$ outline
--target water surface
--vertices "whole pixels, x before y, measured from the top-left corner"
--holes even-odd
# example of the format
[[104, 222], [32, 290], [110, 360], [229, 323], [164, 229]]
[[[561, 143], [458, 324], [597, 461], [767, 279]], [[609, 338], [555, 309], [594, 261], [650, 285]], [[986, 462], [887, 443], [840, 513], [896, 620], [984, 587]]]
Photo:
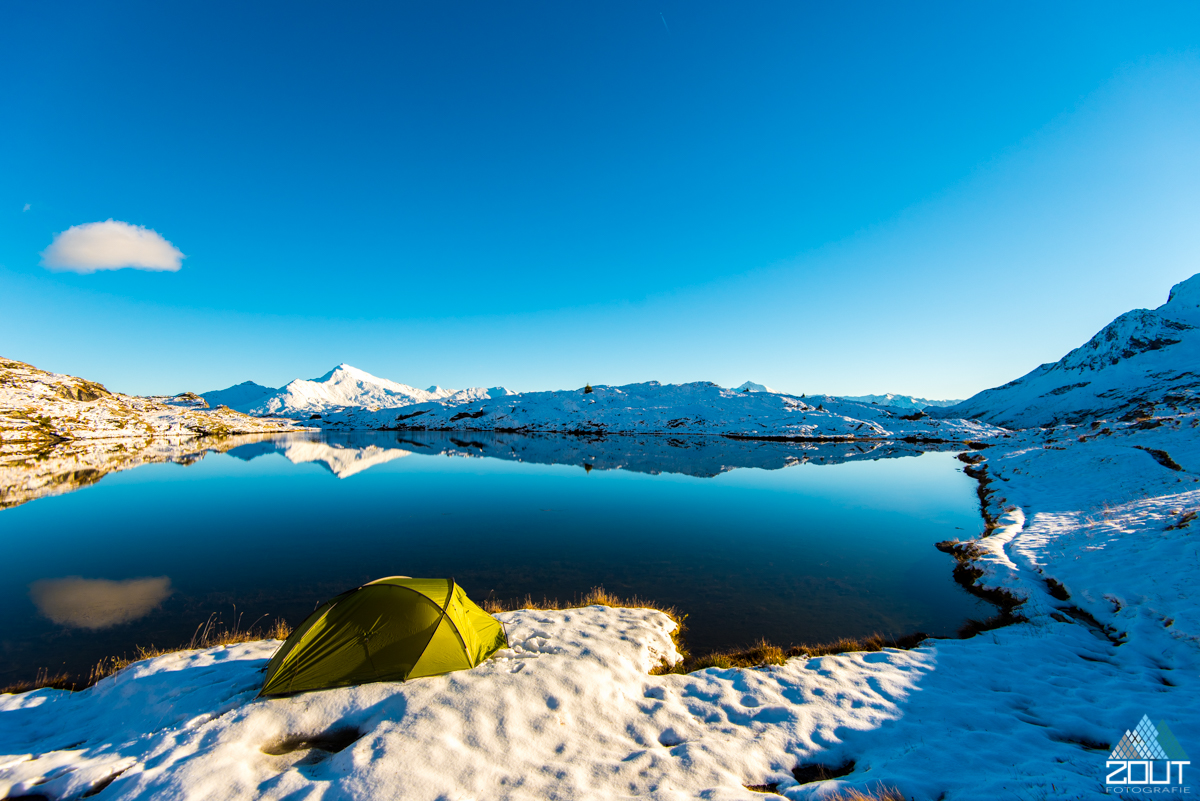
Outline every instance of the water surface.
[[0, 683], [31, 677], [37, 668], [84, 673], [102, 657], [132, 652], [135, 645], [175, 645], [188, 641], [198, 623], [217, 612], [225, 623], [279, 615], [295, 625], [321, 601], [352, 586], [387, 575], [453, 576], [473, 598], [577, 597], [593, 586], [673, 605], [687, 614], [687, 644], [696, 652], [742, 646], [763, 638], [785, 645], [876, 633], [950, 635], [969, 617], [987, 617], [995, 611], [953, 583], [951, 558], [932, 547], [938, 540], [975, 535], [981, 526], [973, 484], [951, 453], [919, 453], [909, 446], [839, 445], [821, 447], [715, 438], [537, 437], [358, 432], [262, 439], [187, 464], [154, 464], [111, 474], [85, 489], [0, 511], [0, 540], [6, 556], [0, 569]]

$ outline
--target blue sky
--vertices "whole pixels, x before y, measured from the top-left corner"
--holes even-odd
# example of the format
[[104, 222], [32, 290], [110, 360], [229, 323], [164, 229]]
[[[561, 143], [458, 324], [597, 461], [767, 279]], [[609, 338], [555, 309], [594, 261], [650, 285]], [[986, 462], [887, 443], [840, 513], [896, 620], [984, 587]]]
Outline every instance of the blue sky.
[[[1125, 309], [1162, 304], [1170, 285], [1200, 271], [1200, 11], [1196, 4], [708, 4], [658, 3], [383, 4], [85, 3], [8, 4], [0, 14], [0, 154], [0, 354], [137, 393], [210, 390], [248, 379], [271, 385], [322, 374], [340, 361], [417, 386], [503, 385], [521, 390], [639, 381], [754, 380], [794, 392], [897, 393], [962, 398], [1064, 355]], [[112, 219], [154, 229], [187, 256], [176, 273], [128, 269], [79, 274], [42, 267], [42, 252], [69, 227]]]

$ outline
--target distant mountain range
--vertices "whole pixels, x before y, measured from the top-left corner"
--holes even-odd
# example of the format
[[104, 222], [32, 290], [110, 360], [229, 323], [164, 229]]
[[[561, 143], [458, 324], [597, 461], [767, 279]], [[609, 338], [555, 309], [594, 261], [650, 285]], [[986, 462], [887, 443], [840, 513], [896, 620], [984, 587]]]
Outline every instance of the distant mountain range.
[[[335, 409], [358, 407], [371, 409], [394, 408], [435, 400], [462, 402], [517, 394], [502, 387], [455, 390], [434, 386], [424, 390], [376, 376], [344, 363], [324, 375], [310, 380], [296, 379], [281, 388], [273, 388], [247, 381], [222, 390], [215, 390], [198, 394], [213, 408], [227, 406], [234, 410], [257, 415], [277, 415], [292, 416], [325, 412]], [[828, 396], [843, 400], [895, 408], [918, 410], [931, 406], [948, 406], [961, 402], [957, 400], [933, 400], [889, 393], [882, 395], [848, 396]], [[732, 389], [737, 392], [750, 393], [789, 394], [755, 382], [747, 381]]]
[[1149, 416], [1154, 405], [1193, 408], [1200, 405], [1200, 280], [1200, 273], [1172, 287], [1167, 302], [1155, 310], [1137, 309], [1122, 314], [1085, 343], [1056, 362], [1042, 365], [1004, 386], [986, 390], [961, 403], [928, 412], [938, 417], [975, 419], [1010, 428], [1042, 427], [1104, 418]]
[[293, 380], [280, 389], [271, 388], [249, 381], [221, 390], [199, 393], [211, 407], [225, 405], [235, 410], [256, 415], [279, 415], [292, 417], [324, 413], [331, 410], [352, 407], [369, 409], [396, 408], [416, 403], [438, 400], [461, 402], [509, 394], [505, 388], [452, 390], [434, 386], [424, 390], [376, 376], [344, 363], [318, 378]]
[[[1139, 413], [1139, 409], [1155, 404], [1192, 404], [1200, 401], [1200, 278], [1199, 274], [1173, 287], [1167, 303], [1154, 310], [1137, 309], [1121, 315], [1086, 343], [1054, 363], [1044, 364], [1013, 382], [980, 393], [965, 401], [937, 400], [897, 394], [850, 396], [796, 396], [750, 381], [728, 390], [706, 381], [667, 386], [654, 382], [623, 386], [550, 392], [514, 393], [502, 387], [453, 390], [435, 386], [424, 390], [378, 377], [344, 363], [312, 380], [296, 379], [278, 390], [250, 382], [200, 395], [213, 407], [223, 405], [252, 415], [290, 417], [346, 427], [541, 430], [677, 430], [681, 433], [714, 433], [714, 426], [728, 433], [829, 436], [917, 436], [904, 417], [883, 410], [905, 411], [939, 420], [969, 419], [1007, 428], [1027, 428]], [[833, 418], [797, 423], [794, 412], [803, 409], [808, 415], [831, 414]], [[748, 406], [728, 399], [739, 395], [761, 398]], [[855, 409], [856, 405], [879, 409], [884, 416]]]
[[961, 400], [934, 400], [904, 395], [900, 395], [888, 393], [883, 395], [839, 396], [844, 400], [904, 409], [921, 410], [931, 407], [946, 407], [961, 403]]
[[[961, 402], [960, 400], [933, 400], [889, 393], [881, 395], [843, 396], [832, 396], [842, 400], [901, 409], [922, 410], [931, 406], [941, 407], [954, 405]], [[781, 391], [748, 380], [734, 389], [741, 392], [762, 392], [776, 394], [788, 394]]]
[[251, 382], [200, 395], [211, 406], [226, 405], [253, 415], [282, 416], [328, 429], [351, 430], [434, 430], [584, 433], [665, 433], [813, 439], [876, 439], [913, 438], [924, 441], [955, 441], [993, 437], [1000, 432], [989, 425], [927, 419], [923, 414], [902, 414], [917, 408], [910, 404], [892, 411], [898, 396], [880, 396], [885, 402], [863, 403], [830, 396], [793, 396], [750, 381], [730, 390], [708, 381], [666, 385], [655, 382], [617, 386], [599, 385], [559, 391], [515, 393], [501, 387], [454, 390], [435, 387], [425, 390], [381, 378], [343, 363], [319, 378], [295, 380], [277, 390]]

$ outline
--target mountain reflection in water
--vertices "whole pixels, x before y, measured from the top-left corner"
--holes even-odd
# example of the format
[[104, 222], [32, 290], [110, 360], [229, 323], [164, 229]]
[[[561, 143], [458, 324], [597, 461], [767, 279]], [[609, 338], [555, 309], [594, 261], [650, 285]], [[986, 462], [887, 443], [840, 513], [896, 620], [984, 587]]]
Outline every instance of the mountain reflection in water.
[[0, 542], [9, 558], [0, 563], [0, 612], [7, 622], [0, 641], [0, 683], [31, 677], [39, 667], [85, 674], [100, 658], [131, 653], [135, 646], [183, 644], [213, 612], [244, 627], [264, 615], [298, 623], [320, 600], [384, 575], [452, 576], [476, 599], [577, 598], [594, 586], [675, 606], [688, 616], [688, 644], [694, 652], [742, 646], [764, 637], [785, 646], [875, 633], [951, 635], [968, 617], [987, 617], [993, 611], [952, 582], [953, 559], [932, 547], [938, 540], [970, 537], [980, 529], [975, 486], [952, 455], [897, 442], [802, 443], [687, 436], [583, 436], [418, 432], [318, 432], [206, 439], [64, 443], [22, 457], [9, 446], [0, 462], [0, 514]]
[[737, 468], [778, 469], [810, 462], [830, 465], [852, 461], [913, 456], [939, 448], [962, 450], [962, 445], [929, 445], [922, 447], [907, 443], [869, 441], [825, 443], [733, 439], [720, 437], [653, 435], [627, 436], [522, 435], [487, 432], [402, 432], [327, 432], [318, 438], [307, 435], [291, 435], [269, 438], [227, 449], [230, 455], [247, 460], [269, 453], [279, 453], [293, 463], [318, 462], [339, 477], [350, 476], [369, 467], [412, 454], [490, 458], [550, 465], [574, 465], [589, 470], [625, 470], [653, 475], [671, 473], [700, 477], [713, 477]]

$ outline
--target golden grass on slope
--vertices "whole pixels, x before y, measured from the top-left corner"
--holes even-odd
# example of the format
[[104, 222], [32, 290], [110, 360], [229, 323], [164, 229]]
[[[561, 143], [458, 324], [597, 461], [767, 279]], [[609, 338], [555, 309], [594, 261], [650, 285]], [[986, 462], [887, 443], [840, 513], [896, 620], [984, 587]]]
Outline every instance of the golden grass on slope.
[[15, 682], [1, 689], [0, 693], [8, 693], [12, 694], [21, 693], [43, 688], [60, 689], [75, 689], [75, 678], [68, 673], [50, 674], [46, 668], [38, 669], [35, 679]]
[[189, 643], [175, 647], [137, 646], [133, 656], [109, 657], [103, 658], [93, 667], [85, 681], [65, 673], [50, 675], [43, 668], [33, 681], [16, 682], [0, 689], [0, 693], [21, 693], [43, 688], [63, 689], [75, 691], [86, 689], [104, 678], [114, 674], [136, 662], [181, 651], [196, 650], [267, 639], [285, 640], [291, 632], [291, 627], [281, 618], [263, 628], [257, 627], [257, 621], [246, 629], [241, 629], [238, 621], [231, 627], [222, 627], [214, 612], [205, 622], [199, 624]]
[[842, 638], [826, 643], [797, 645], [784, 649], [763, 639], [747, 649], [718, 652], [695, 657], [685, 654], [685, 659], [674, 665], [661, 664], [652, 671], [652, 675], [684, 674], [712, 667], [724, 669], [757, 667], [765, 665], [782, 665], [791, 657], [813, 657], [863, 651], [878, 651], [888, 648], [910, 649], [926, 639], [928, 635], [917, 633], [898, 638], [887, 637], [877, 633], [863, 638]]

